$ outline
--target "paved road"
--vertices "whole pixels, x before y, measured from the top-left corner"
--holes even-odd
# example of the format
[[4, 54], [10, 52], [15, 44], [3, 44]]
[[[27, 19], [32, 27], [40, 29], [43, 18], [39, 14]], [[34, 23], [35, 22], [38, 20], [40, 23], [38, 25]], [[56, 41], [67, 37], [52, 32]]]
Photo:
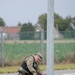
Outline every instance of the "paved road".
[[54, 75], [72, 75], [74, 72], [74, 75], [75, 75], [75, 70], [55, 70], [54, 73]]
[[[55, 70], [54, 73], [54, 75], [75, 75], [75, 70]], [[10, 74], [0, 74], [1, 75], [19, 75], [16, 73], [12, 73]]]

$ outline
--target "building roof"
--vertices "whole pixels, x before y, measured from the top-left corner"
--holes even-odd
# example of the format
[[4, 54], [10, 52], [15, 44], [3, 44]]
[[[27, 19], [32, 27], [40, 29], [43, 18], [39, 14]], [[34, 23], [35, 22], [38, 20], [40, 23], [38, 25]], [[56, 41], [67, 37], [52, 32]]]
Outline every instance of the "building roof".
[[10, 26], [12, 27], [5, 26], [0, 27], [2, 28], [3, 32], [8, 33], [16, 33], [20, 32], [21, 27], [19, 26]]

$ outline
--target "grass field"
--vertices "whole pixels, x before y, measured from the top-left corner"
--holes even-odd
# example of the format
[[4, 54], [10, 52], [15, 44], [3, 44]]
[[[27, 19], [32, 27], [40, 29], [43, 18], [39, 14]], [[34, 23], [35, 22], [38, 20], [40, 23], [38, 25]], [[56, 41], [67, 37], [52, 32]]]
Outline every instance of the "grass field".
[[[0, 74], [7, 73], [17, 73], [20, 66], [13, 66], [9, 67], [0, 67]], [[65, 70], [70, 69], [75, 69], [75, 64], [57, 64], [55, 65], [54, 66], [54, 70], [64, 70], [67, 69]], [[40, 69], [43, 71], [46, 71], [46, 65], [40, 65]]]
[[[12, 43], [4, 44], [4, 48], [5, 60], [5, 65], [17, 65], [21, 63], [24, 59], [26, 56], [34, 54], [41, 51], [41, 48], [40, 43], [32, 42], [34, 43], [28, 43], [24, 42], [26, 43]], [[74, 58], [75, 54], [75, 43], [74, 42], [72, 43], [68, 43], [64, 42], [66, 43], [55, 43], [54, 46], [54, 52], [55, 62], [57, 63], [64, 62], [62, 61], [67, 62], [68, 61], [69, 62], [73, 62], [71, 63], [75, 62], [75, 56]], [[46, 61], [46, 43], [44, 43], [44, 58]], [[1, 50], [0, 52], [0, 57], [1, 55]]]
[[[40, 44], [42, 43], [38, 42], [35, 42], [31, 41], [33, 42], [28, 42], [28, 43], [23, 41], [23, 43], [20, 43], [20, 40], [19, 43], [13, 42], [15, 43], [5, 43], [4, 46], [4, 51], [5, 63], [5, 67], [4, 68], [0, 67], [0, 73], [13, 73], [17, 72], [18, 69], [22, 62], [26, 56], [34, 54], [41, 51], [41, 45]], [[67, 41], [63, 41], [59, 42], [61, 41], [56, 41], [54, 45], [54, 52], [55, 62], [54, 69], [57, 70], [71, 69], [75, 69], [75, 63], [74, 65], [75, 61], [75, 44], [74, 40], [71, 41], [70, 39], [68, 43], [68, 39]], [[44, 58], [46, 61], [46, 41], [44, 44]], [[46, 69], [46, 65], [41, 65], [40, 67], [44, 72]], [[0, 51], [0, 66], [1, 64], [1, 49]], [[64, 64], [59, 64], [62, 63]]]

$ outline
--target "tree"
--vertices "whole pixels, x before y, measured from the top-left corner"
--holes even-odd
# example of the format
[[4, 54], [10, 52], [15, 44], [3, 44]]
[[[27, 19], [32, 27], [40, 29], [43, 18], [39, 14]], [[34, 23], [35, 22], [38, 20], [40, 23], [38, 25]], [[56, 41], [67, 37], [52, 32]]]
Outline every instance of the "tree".
[[34, 25], [33, 27], [32, 23], [28, 23], [30, 22], [26, 23], [23, 24], [20, 32], [30, 31], [34, 31]]
[[65, 23], [64, 25], [64, 19], [59, 15], [55, 13], [54, 14], [54, 26], [59, 28], [58, 29], [58, 30], [63, 31], [65, 30], [65, 25], [64, 27]]
[[70, 24], [72, 20], [71, 16], [67, 16], [64, 20], [65, 25], [64, 28], [65, 26], [65, 31], [70, 31]]
[[22, 26], [23, 25], [19, 22], [18, 21], [18, 26]]
[[46, 13], [41, 15], [40, 15], [38, 19], [38, 22], [44, 30], [45, 32], [47, 29], [47, 14]]
[[[63, 30], [64, 30], [63, 24], [64, 25], [63, 23], [64, 21], [62, 17], [55, 13], [54, 14], [54, 26], [56, 27], [58, 23], [58, 29], [62, 31]], [[38, 22], [41, 26], [42, 25], [43, 28], [46, 32], [47, 28], [47, 14], [46, 13], [41, 15], [40, 15], [38, 19]]]
[[[54, 14], [54, 26], [58, 28], [59, 31], [67, 31], [71, 29], [69, 29], [70, 25], [69, 27], [71, 20], [72, 22], [72, 19], [75, 21], [75, 17], [73, 18], [70, 17], [72, 16], [67, 16], [64, 20], [59, 14], [55, 13]], [[41, 26], [41, 28], [42, 26], [45, 32], [47, 29], [47, 14], [46, 13], [41, 15], [40, 15], [38, 19], [38, 22]], [[75, 22], [74, 23], [75, 26]]]
[[34, 39], [34, 31], [33, 33], [34, 29], [34, 25], [33, 27], [32, 23], [24, 23], [20, 31], [20, 39], [25, 40], [25, 39], [28, 40], [26, 39], [30, 40]]
[[72, 20], [73, 25], [75, 26], [75, 17], [73, 17]]
[[0, 19], [0, 26], [5, 26], [5, 23], [3, 19], [1, 17]]

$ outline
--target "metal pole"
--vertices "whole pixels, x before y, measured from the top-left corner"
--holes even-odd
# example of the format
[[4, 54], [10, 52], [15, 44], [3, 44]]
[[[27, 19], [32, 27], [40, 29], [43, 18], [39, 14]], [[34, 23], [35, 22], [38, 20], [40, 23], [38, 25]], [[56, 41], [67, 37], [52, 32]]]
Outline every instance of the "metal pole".
[[71, 26], [74, 31], [75, 29], [75, 25], [74, 27], [73, 23], [70, 23], [70, 27]]
[[3, 32], [1, 28], [0, 27], [1, 37], [1, 46], [2, 54], [1, 52], [2, 57], [1, 61], [2, 59], [2, 67], [4, 67], [4, 53], [3, 42]]
[[43, 57], [42, 62], [44, 66], [44, 61], [45, 63], [44, 58], [44, 51], [43, 47], [44, 35], [44, 29], [43, 29], [41, 24], [37, 24], [41, 30], [41, 42], [40, 40], [41, 44], [41, 53]]
[[44, 66], [44, 51], [43, 47], [44, 35], [44, 31], [42, 27], [41, 30], [41, 52], [43, 57], [42, 62]]
[[48, 8], [47, 21], [47, 75], [54, 75], [54, 0], [48, 0]]

